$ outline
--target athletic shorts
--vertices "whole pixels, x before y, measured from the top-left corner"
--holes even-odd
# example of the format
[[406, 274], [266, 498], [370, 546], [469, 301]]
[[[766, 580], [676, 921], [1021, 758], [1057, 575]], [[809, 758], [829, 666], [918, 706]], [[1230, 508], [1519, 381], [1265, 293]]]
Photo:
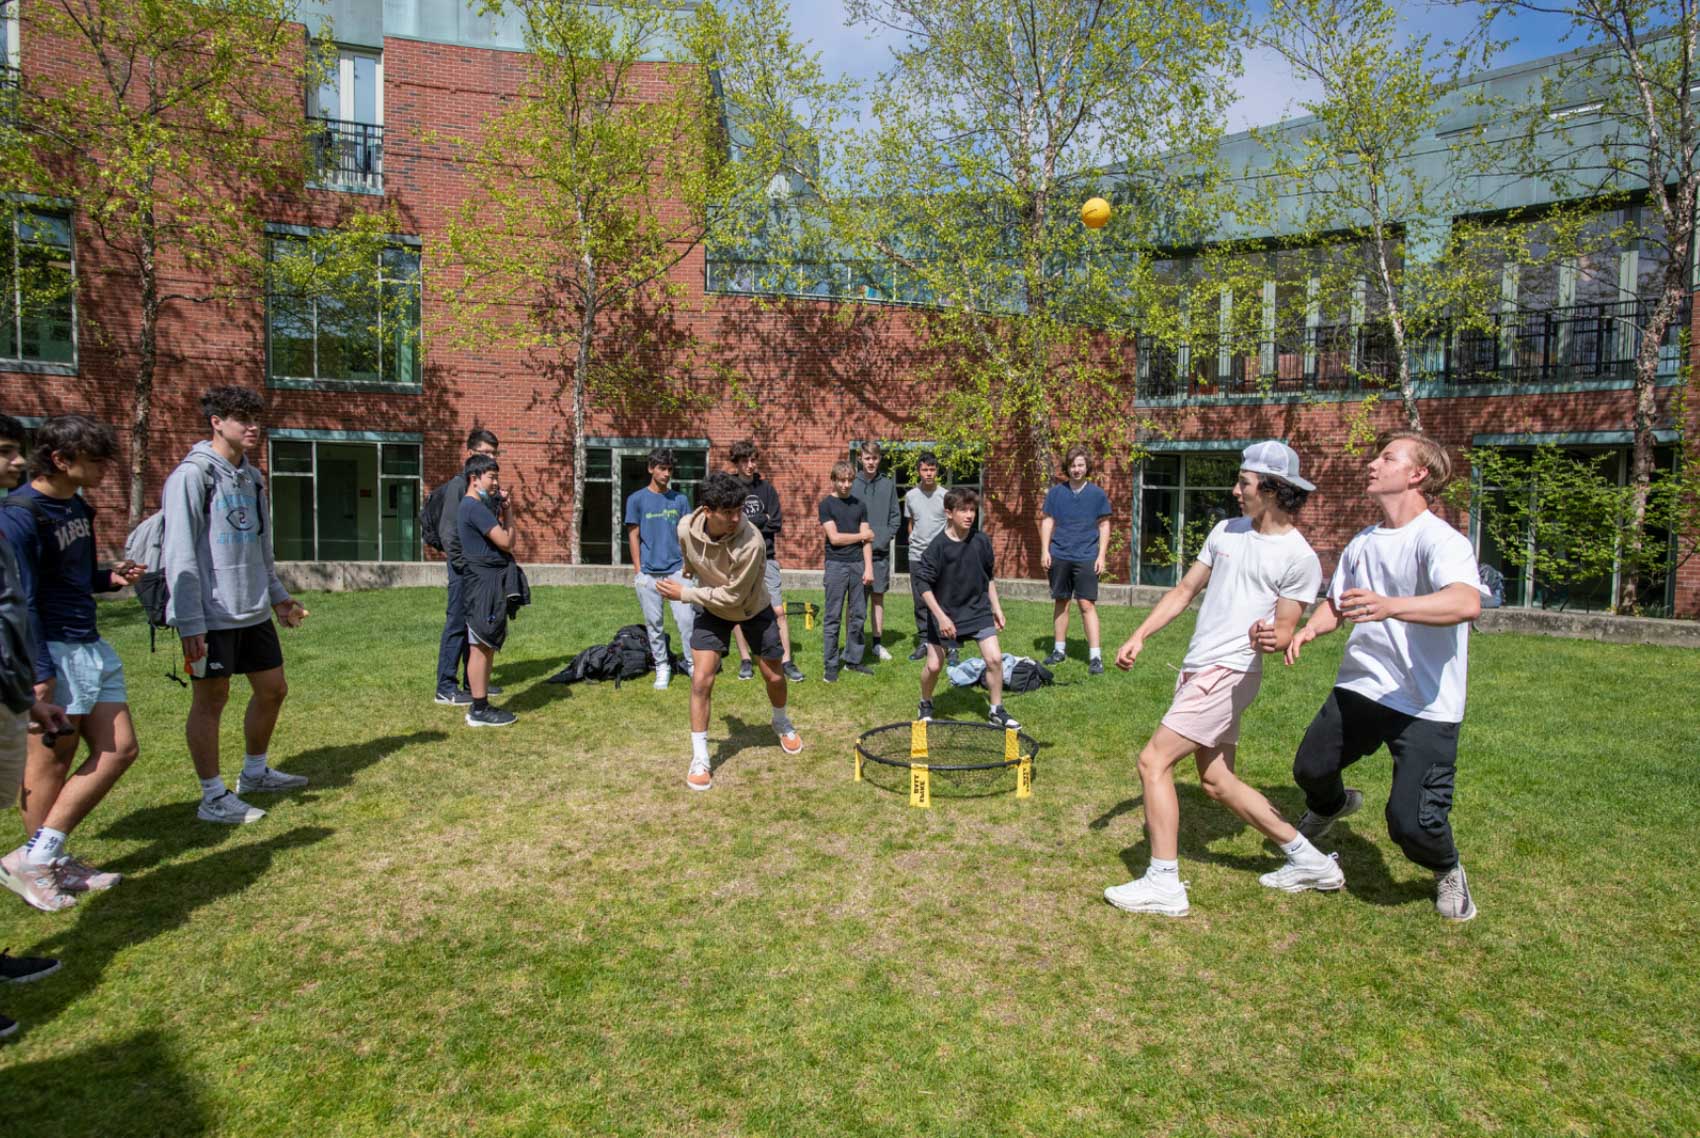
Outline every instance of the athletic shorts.
[[1261, 672], [1237, 672], [1220, 665], [1213, 665], [1196, 671], [1184, 672], [1177, 678], [1173, 702], [1161, 722], [1177, 734], [1200, 745], [1214, 747], [1235, 745], [1238, 741], [1241, 716], [1255, 698], [1261, 682]]
[[115, 650], [103, 638], [90, 642], [48, 642], [47, 647], [57, 673], [57, 680], [53, 701], [63, 706], [67, 715], [80, 716], [89, 714], [97, 702], [127, 703], [127, 692], [123, 666]]
[[764, 608], [754, 616], [742, 621], [733, 621], [698, 607], [690, 639], [691, 650], [713, 651], [723, 655], [729, 652], [733, 643], [733, 628], [740, 628], [755, 655], [763, 659], [782, 660], [783, 652], [777, 617], [771, 608]]
[[776, 560], [768, 559], [765, 564], [764, 575], [764, 582], [768, 595], [770, 608], [778, 609], [784, 604], [780, 568]]
[[882, 595], [890, 590], [892, 572], [891, 567], [891, 557], [887, 554], [875, 553], [872, 557], [872, 565], [873, 581], [868, 591]]
[[14, 713], [0, 705], [0, 812], [17, 804], [25, 772], [29, 721], [27, 712]]
[[1052, 599], [1057, 600], [1076, 599], [1095, 603], [1098, 598], [1098, 581], [1093, 561], [1073, 561], [1053, 559], [1048, 575]]
[[956, 637], [949, 639], [941, 637], [939, 628], [936, 620], [930, 620], [924, 634], [927, 643], [951, 649], [958, 649], [962, 643], [970, 641], [980, 642], [996, 636], [998, 631], [994, 623], [975, 630], [966, 632], [959, 628]]
[[206, 656], [190, 669], [193, 679], [227, 679], [233, 675], [249, 674], [278, 668], [283, 665], [283, 657], [274, 622], [268, 618], [256, 624], [236, 629], [209, 630], [206, 634]]

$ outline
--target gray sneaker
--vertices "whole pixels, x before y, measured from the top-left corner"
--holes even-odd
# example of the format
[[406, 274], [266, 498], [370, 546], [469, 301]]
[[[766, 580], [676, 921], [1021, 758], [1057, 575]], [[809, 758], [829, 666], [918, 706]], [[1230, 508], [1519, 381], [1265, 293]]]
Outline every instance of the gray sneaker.
[[505, 709], [490, 706], [482, 710], [470, 708], [466, 714], [465, 721], [469, 727], [505, 727], [516, 723], [517, 715]]
[[1464, 869], [1461, 863], [1446, 872], [1436, 875], [1437, 891], [1435, 906], [1438, 914], [1445, 919], [1461, 922], [1472, 920], [1477, 914], [1477, 909], [1473, 902]]
[[228, 790], [214, 799], [203, 799], [197, 811], [197, 817], [201, 820], [229, 824], [243, 824], [255, 822], [264, 817], [266, 812], [244, 802], [233, 792]]
[[465, 706], [471, 704], [473, 698], [470, 693], [462, 689], [438, 690], [434, 698], [437, 704], [446, 705]]
[[1049, 667], [1054, 667], [1066, 660], [1066, 653], [1054, 650], [1042, 659], [1042, 663]]
[[276, 770], [267, 766], [258, 776], [251, 776], [244, 772], [238, 776], [236, 792], [240, 794], [254, 792], [278, 792], [305, 788], [309, 781], [305, 776], [290, 774]]
[[787, 680], [793, 683], [802, 682], [807, 678], [800, 668], [791, 660], [787, 659], [783, 662], [782, 670]]
[[1357, 812], [1363, 806], [1363, 795], [1358, 789], [1346, 788], [1346, 804], [1337, 812], [1331, 815], [1319, 815], [1307, 809], [1296, 826], [1298, 832], [1313, 844], [1327, 835], [1336, 821]]
[[754, 675], [754, 667], [751, 660], [746, 659], [741, 662], [737, 675], [737, 680], [746, 681], [752, 679]]

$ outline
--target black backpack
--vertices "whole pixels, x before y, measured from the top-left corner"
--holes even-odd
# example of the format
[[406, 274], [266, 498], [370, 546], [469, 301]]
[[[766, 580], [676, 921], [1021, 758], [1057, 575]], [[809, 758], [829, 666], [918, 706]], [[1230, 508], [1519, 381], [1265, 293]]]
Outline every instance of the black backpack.
[[450, 486], [455, 480], [451, 479], [432, 490], [421, 507], [418, 520], [420, 534], [425, 545], [439, 552], [446, 552], [440, 541], [439, 530]]
[[[550, 678], [547, 682], [565, 684], [611, 680], [618, 686], [622, 681], [640, 677], [653, 670], [646, 631], [643, 625], [629, 625], [620, 629], [610, 642], [585, 649], [576, 655], [561, 672]], [[672, 660], [671, 644], [668, 636], [667, 651]]]
[[1019, 693], [1035, 691], [1044, 686], [1052, 684], [1054, 680], [1054, 674], [1040, 662], [1027, 658], [1019, 658], [1012, 667], [1010, 678], [1005, 685], [1005, 691]]

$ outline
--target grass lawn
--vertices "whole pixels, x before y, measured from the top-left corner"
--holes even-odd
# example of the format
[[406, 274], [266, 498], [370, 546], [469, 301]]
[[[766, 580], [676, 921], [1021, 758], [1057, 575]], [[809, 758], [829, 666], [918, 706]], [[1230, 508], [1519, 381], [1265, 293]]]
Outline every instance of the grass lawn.
[[[53, 916], [0, 896], [0, 946], [64, 958], [60, 974], [0, 995], [25, 1032], [0, 1053], [0, 1135], [823, 1135], [1692, 1135], [1700, 1132], [1699, 659], [1685, 651], [1506, 636], [1475, 637], [1454, 823], [1482, 915], [1460, 927], [1434, 916], [1431, 875], [1402, 860], [1373, 807], [1335, 829], [1346, 892], [1289, 896], [1256, 883], [1280, 858], [1182, 775], [1181, 861], [1194, 912], [1183, 921], [1114, 911], [1099, 894], [1146, 865], [1134, 755], [1166, 705], [1191, 618], [1158, 637], [1135, 672], [1089, 680], [1078, 658], [1060, 668], [1058, 686], [1009, 702], [1043, 746], [1032, 798], [937, 799], [930, 811], [851, 776], [855, 734], [913, 714], [918, 666], [899, 661], [828, 688], [819, 681], [820, 635], [792, 622], [808, 679], [790, 699], [807, 749], [789, 758], [775, 745], [760, 684], [720, 679], [710, 740], [721, 766], [711, 794], [685, 790], [687, 687], [543, 685], [568, 656], [638, 616], [628, 589], [540, 589], [496, 665], [520, 724], [503, 732], [466, 730], [459, 710], [431, 702], [441, 590], [308, 596], [309, 627], [283, 634], [292, 690], [272, 752], [274, 764], [313, 779], [306, 793], [255, 798], [271, 815], [241, 829], [200, 823], [181, 728], [188, 695], [164, 679], [133, 601], [105, 604], [102, 625], [126, 660], [143, 757], [72, 842], [81, 855], [127, 875], [121, 887]], [[1273, 668], [1247, 720], [1239, 770], [1296, 818], [1290, 756], [1333, 678], [1343, 637], [1318, 642], [1297, 670]], [[1011, 602], [1006, 648], [1042, 656], [1050, 606]], [[1378, 808], [1389, 785], [1385, 754], [1350, 778]], [[227, 779], [240, 764], [240, 681], [224, 731]], [[1104, 636], [1112, 651], [1143, 613], [1107, 607]], [[941, 715], [983, 715], [983, 698], [944, 694]]]

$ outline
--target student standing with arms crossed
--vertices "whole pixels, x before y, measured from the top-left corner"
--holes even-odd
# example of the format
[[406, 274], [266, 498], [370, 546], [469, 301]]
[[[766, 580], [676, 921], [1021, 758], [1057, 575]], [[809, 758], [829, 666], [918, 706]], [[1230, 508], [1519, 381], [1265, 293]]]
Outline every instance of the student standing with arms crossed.
[[861, 674], [873, 674], [863, 661], [863, 623], [864, 591], [874, 580], [871, 546], [875, 538], [863, 503], [852, 494], [853, 468], [849, 462], [841, 459], [832, 466], [830, 474], [833, 492], [822, 499], [817, 512], [824, 536], [823, 682], [837, 683], [841, 662], [838, 631], [848, 611], [848, 627], [844, 642], [842, 667]]
[[1047, 571], [1054, 603], [1054, 647], [1043, 663], [1054, 666], [1065, 660], [1070, 600], [1078, 602], [1088, 639], [1090, 675], [1103, 674], [1099, 618], [1096, 609], [1099, 577], [1104, 573], [1109, 537], [1110, 503], [1102, 488], [1087, 480], [1091, 462], [1084, 447], [1070, 448], [1063, 462], [1068, 481], [1051, 486], [1046, 495], [1041, 523], [1042, 567]]
[[1353, 625], [1332, 691], [1311, 723], [1294, 759], [1293, 776], [1305, 793], [1307, 809], [1297, 829], [1314, 843], [1363, 803], [1362, 793], [1344, 786], [1342, 769], [1386, 745], [1394, 761], [1391, 793], [1384, 812], [1388, 832], [1408, 859], [1434, 873], [1437, 911], [1445, 919], [1468, 922], [1477, 912], [1448, 820], [1454, 797], [1458, 736], [1465, 709], [1469, 624], [1480, 615], [1484, 590], [1470, 540], [1430, 511], [1430, 503], [1452, 479], [1452, 460], [1440, 443], [1418, 431], [1400, 430], [1384, 435], [1367, 470], [1367, 493], [1381, 511], [1382, 521], [1357, 533], [1342, 554], [1323, 602], [1285, 650], [1288, 664], [1296, 662], [1304, 645], [1350, 621]]

